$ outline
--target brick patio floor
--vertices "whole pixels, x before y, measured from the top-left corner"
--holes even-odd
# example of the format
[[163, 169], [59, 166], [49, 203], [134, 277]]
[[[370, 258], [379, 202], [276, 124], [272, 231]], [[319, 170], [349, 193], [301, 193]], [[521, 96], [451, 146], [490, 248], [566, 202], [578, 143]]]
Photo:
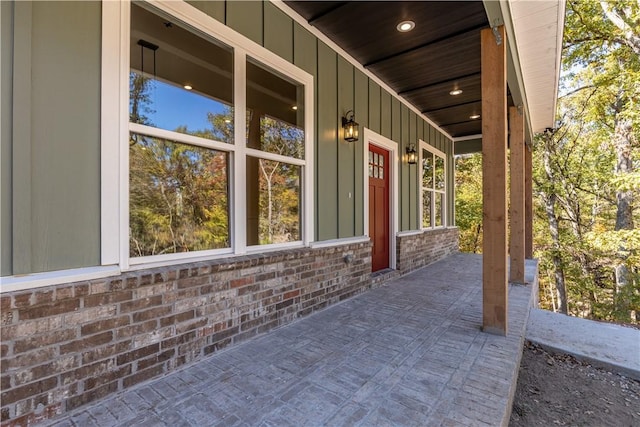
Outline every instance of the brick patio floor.
[[[507, 338], [481, 333], [481, 255], [457, 254], [441, 261], [274, 331], [215, 354], [186, 368], [53, 420], [46, 425], [65, 426], [350, 426], [447, 426], [508, 425], [529, 309], [534, 297], [535, 285], [511, 285], [509, 291], [509, 332]], [[527, 280], [534, 282], [535, 265], [532, 261], [527, 267]]]

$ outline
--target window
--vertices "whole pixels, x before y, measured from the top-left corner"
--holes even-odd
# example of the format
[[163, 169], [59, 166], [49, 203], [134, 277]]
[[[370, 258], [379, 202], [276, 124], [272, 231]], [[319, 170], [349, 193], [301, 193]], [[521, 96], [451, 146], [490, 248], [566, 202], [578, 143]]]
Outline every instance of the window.
[[427, 144], [423, 141], [420, 141], [421, 152], [422, 178], [421, 189], [422, 201], [421, 206], [422, 216], [422, 228], [430, 228], [446, 226], [446, 185], [445, 154]]
[[[312, 77], [270, 53], [249, 51], [243, 44], [241, 37], [224, 27], [220, 36], [193, 28], [171, 17], [171, 4], [159, 8], [158, 14], [146, 9], [143, 3], [132, 4], [129, 39], [128, 148], [128, 192], [125, 204], [128, 208], [128, 255], [132, 263], [182, 258], [192, 253], [207, 255], [242, 252], [267, 245], [303, 245], [312, 239], [310, 225], [312, 221], [306, 195], [311, 184], [310, 139], [308, 132]], [[236, 123], [247, 123], [239, 129]]]

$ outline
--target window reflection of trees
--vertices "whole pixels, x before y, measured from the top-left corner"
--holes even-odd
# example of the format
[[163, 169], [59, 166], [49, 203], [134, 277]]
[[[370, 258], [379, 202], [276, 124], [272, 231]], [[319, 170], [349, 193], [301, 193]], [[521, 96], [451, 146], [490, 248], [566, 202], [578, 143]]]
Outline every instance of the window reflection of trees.
[[[301, 204], [300, 181], [301, 167], [283, 162], [263, 159], [259, 159], [260, 174], [259, 183], [259, 244], [281, 243], [300, 240], [300, 208]], [[262, 151], [294, 158], [302, 158], [304, 145], [304, 130], [268, 116], [261, 116], [260, 121], [260, 147]]]
[[130, 256], [145, 256], [229, 247], [228, 170], [228, 157], [226, 153], [141, 135], [134, 135], [136, 143], [130, 147]]

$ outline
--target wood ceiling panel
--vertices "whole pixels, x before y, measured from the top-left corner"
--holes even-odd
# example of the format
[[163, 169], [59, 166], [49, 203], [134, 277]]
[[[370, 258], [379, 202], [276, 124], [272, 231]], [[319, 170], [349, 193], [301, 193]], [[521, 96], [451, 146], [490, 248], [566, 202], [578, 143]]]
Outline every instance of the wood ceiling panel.
[[335, 9], [337, 9], [348, 3], [344, 1], [286, 1], [285, 3], [287, 4], [308, 21], [311, 21], [318, 17], [326, 14]]
[[480, 31], [472, 31], [437, 43], [396, 56], [385, 61], [374, 64], [368, 68], [385, 81], [398, 92], [443, 81], [448, 79], [480, 72]]
[[[351, 2], [316, 19], [313, 24], [348, 51], [353, 52], [355, 57], [364, 65], [465, 31], [469, 29], [488, 25], [481, 2], [460, 2], [455, 7], [449, 2], [436, 2], [432, 1], [418, 2], [375, 2]], [[407, 33], [401, 33], [396, 30], [397, 23], [410, 19], [416, 23], [415, 29]]]
[[446, 132], [455, 137], [460, 137], [481, 134], [482, 132], [482, 124], [481, 120], [476, 120], [463, 123], [453, 124], [455, 125], [441, 126]]
[[457, 105], [451, 107], [430, 111], [425, 111], [424, 113], [441, 126], [443, 126], [469, 121], [471, 115], [480, 114], [482, 105], [481, 101], [480, 101]]
[[[453, 79], [401, 93], [407, 100], [415, 105], [420, 105], [422, 111], [429, 111], [448, 107], [459, 104], [481, 100], [481, 73], [475, 74], [457, 79]], [[464, 90], [462, 94], [455, 96], [450, 95], [449, 92], [454, 89], [459, 89]]]

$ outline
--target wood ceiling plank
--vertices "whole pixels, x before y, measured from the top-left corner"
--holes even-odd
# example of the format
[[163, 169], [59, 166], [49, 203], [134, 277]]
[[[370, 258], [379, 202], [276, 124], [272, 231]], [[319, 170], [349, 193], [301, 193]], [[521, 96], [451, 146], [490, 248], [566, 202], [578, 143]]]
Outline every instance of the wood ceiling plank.
[[453, 76], [473, 74], [480, 71], [480, 41], [479, 32], [470, 32], [458, 36], [390, 59], [372, 66], [368, 68], [385, 81], [398, 92], [417, 87], [427, 85], [445, 80]]
[[446, 132], [457, 137], [461, 137], [465, 136], [481, 134], [482, 132], [482, 125], [481, 121], [477, 120], [475, 121], [471, 121], [444, 126], [441, 126]]
[[[427, 115], [442, 126], [468, 121], [472, 115], [481, 114], [482, 103], [480, 99], [479, 101], [470, 102], [436, 110], [422, 112]], [[461, 117], [465, 120], [460, 120]], [[473, 120], [478, 120], [476, 119], [470, 119]]]
[[[454, 4], [446, 1], [376, 1], [330, 2], [287, 1], [285, 2], [335, 42], [355, 57], [360, 63], [364, 64], [458, 33], [467, 29], [488, 23], [482, 2], [472, 1], [461, 1]], [[413, 20], [417, 27], [409, 33], [401, 33], [396, 30], [397, 24], [404, 20]]]

